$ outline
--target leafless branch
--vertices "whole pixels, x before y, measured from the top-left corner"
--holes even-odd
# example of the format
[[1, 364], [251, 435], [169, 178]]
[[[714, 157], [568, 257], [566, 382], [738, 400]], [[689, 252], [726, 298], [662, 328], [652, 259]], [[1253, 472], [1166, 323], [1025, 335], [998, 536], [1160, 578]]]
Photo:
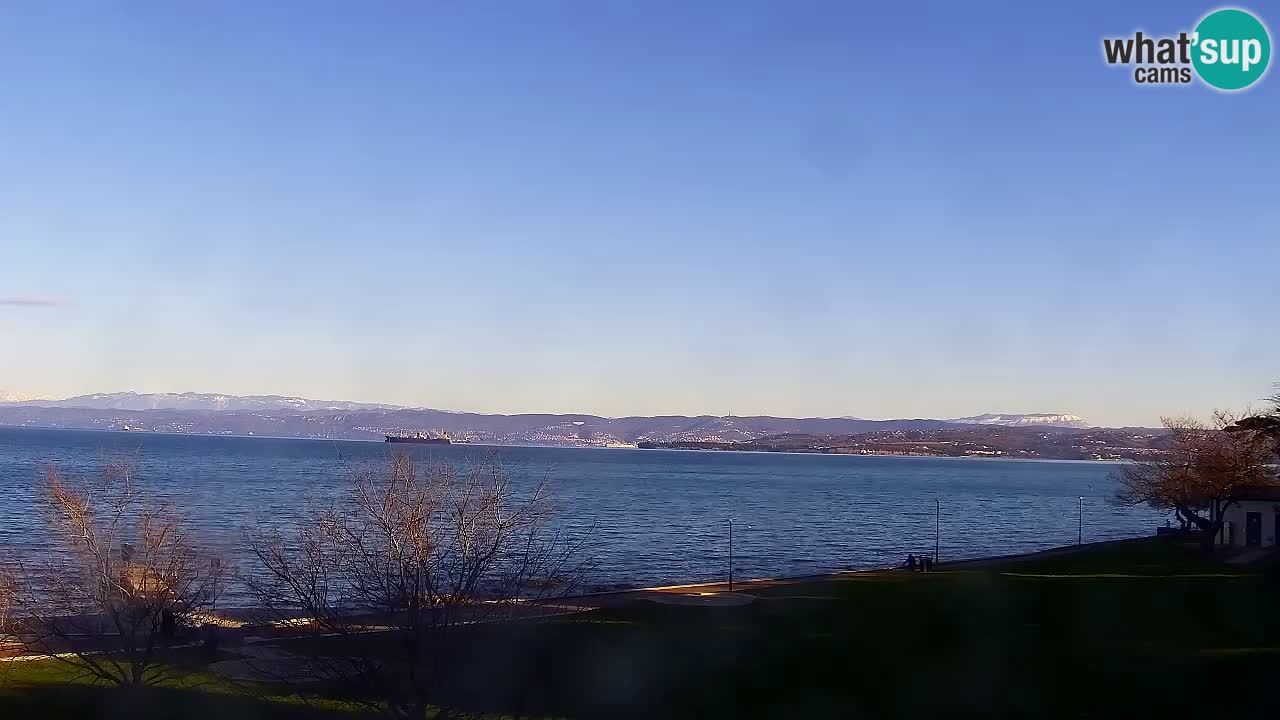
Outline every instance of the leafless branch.
[[1147, 504], [1155, 509], [1174, 510], [1180, 520], [1201, 531], [1204, 545], [1209, 546], [1222, 526], [1224, 511], [1250, 490], [1279, 483], [1273, 465], [1275, 442], [1264, 433], [1240, 427], [1240, 418], [1218, 411], [1209, 425], [1187, 418], [1167, 418], [1162, 421], [1168, 430], [1169, 450], [1167, 454], [1124, 467], [1115, 475], [1120, 487], [1115, 499], [1121, 505]]
[[584, 538], [571, 538], [554, 524], [555, 510], [546, 478], [530, 487], [518, 487], [497, 453], [464, 467], [442, 460], [421, 462], [407, 451], [393, 453], [385, 466], [354, 471], [344, 500], [313, 509], [290, 536], [271, 530], [249, 534], [248, 544], [260, 567], [245, 580], [260, 604], [277, 624], [291, 622], [309, 636], [328, 636], [327, 643], [308, 643], [312, 652], [290, 664], [290, 673], [306, 664], [306, 674], [341, 688], [338, 695], [395, 717], [459, 716], [459, 710], [442, 707], [439, 683], [456, 629], [477, 623], [536, 618], [550, 611], [547, 605], [576, 591], [585, 571]]
[[119, 685], [154, 685], [173, 679], [178, 672], [165, 661], [165, 652], [183, 628], [194, 624], [197, 613], [212, 606], [225, 584], [227, 568], [220, 557], [204, 552], [172, 506], [149, 500], [135, 486], [132, 466], [123, 462], [105, 462], [97, 484], [68, 482], [55, 467], [47, 468], [42, 489], [42, 507], [53, 544], [43, 562], [12, 562], [0, 582], [7, 589], [10, 631], [26, 652], [57, 658], [97, 681]]

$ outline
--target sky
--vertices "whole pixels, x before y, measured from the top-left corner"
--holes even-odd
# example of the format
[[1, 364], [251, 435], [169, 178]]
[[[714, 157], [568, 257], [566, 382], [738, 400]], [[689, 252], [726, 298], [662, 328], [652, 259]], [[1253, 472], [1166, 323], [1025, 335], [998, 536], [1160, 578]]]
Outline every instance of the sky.
[[[1255, 405], [1280, 378], [1280, 179], [1280, 76], [1273, 70], [1249, 91], [1227, 95], [1202, 87], [1136, 87], [1128, 69], [1104, 65], [1101, 38], [1189, 30], [1214, 4], [1177, 2], [953, 3], [422, 0], [417, 2], [53, 2], [0, 4], [0, 390], [56, 397], [110, 391], [280, 394], [480, 411], [948, 418], [985, 412], [1073, 412], [1098, 425], [1154, 425], [1160, 417]], [[1255, 6], [1275, 37], [1280, 15]]]

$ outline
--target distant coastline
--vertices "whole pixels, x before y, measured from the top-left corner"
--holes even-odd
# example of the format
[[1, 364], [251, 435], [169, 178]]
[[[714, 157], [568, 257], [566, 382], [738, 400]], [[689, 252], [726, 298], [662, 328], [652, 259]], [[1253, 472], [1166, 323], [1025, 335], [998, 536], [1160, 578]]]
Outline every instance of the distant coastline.
[[[763, 450], [736, 448], [714, 449], [696, 449], [653, 447], [635, 449], [651, 453], [747, 454], [766, 455], [787, 455], [817, 457], [884, 459], [921, 460], [988, 461], [1012, 462], [1113, 464], [1121, 464], [1133, 461], [1122, 459], [1081, 459], [1016, 456], [940, 455], [913, 455], [894, 453], [877, 454], [873, 453], [827, 453], [797, 450]], [[567, 446], [537, 446], [541, 447], [555, 447], [559, 449], [572, 449]], [[589, 447], [584, 449], [606, 449]]]
[[[1091, 435], [1038, 433], [1007, 429], [1003, 432], [968, 430], [902, 431], [819, 437], [804, 435], [785, 435], [738, 442], [690, 441], [641, 441], [637, 447], [644, 450], [675, 450], [697, 452], [753, 452], [878, 457], [904, 457], [1086, 461], [1118, 462], [1139, 460], [1163, 454], [1163, 437], [1159, 435], [1140, 436], [1122, 431], [1094, 430]], [[1096, 439], [1102, 434], [1107, 440]]]
[[[211, 396], [141, 396], [125, 393], [49, 402], [98, 404], [97, 408], [70, 404], [0, 403], [0, 426], [166, 433], [182, 435], [384, 441], [386, 437], [446, 437], [459, 444], [528, 447], [662, 448], [692, 450], [727, 450], [871, 455], [968, 456], [1086, 460], [1138, 459], [1160, 451], [1163, 431], [1140, 428], [1096, 428], [1071, 415], [983, 415], [951, 420], [921, 419], [868, 420], [851, 417], [801, 418], [766, 416], [647, 416], [605, 417], [582, 414], [529, 414], [501, 415], [393, 407], [315, 407], [315, 402], [295, 398]], [[201, 404], [197, 407], [132, 407], [154, 403]]]
[[[702, 448], [672, 447], [624, 447], [597, 445], [584, 445], [468, 442], [449, 445], [427, 445], [431, 449], [454, 448], [491, 448], [618, 451], [682, 453], [758, 454], [890, 459], [928, 459], [939, 460], [1074, 463], [1097, 463], [1112, 464], [1130, 461], [1122, 459], [1062, 458], [998, 455], [936, 455], [893, 453], [849, 453], [821, 452], [813, 450], [756, 449], [744, 447]], [[64, 427], [0, 425], [0, 433], [7, 430], [41, 432], [57, 432], [192, 438], [332, 442], [386, 445], [385, 441], [366, 438], [311, 437], [180, 432], [152, 430], [130, 430], [103, 428], [68, 428]]]

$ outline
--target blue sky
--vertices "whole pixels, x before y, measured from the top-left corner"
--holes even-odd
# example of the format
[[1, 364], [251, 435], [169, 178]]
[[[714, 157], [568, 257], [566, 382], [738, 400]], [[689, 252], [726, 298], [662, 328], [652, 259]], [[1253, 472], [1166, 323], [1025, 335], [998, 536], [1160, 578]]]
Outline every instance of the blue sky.
[[711, 413], [942, 418], [986, 411], [1076, 413], [1097, 424], [1154, 424], [1159, 416], [1244, 406], [1280, 380], [1279, 286], [1280, 80], [1273, 71], [1250, 91], [1225, 96], [1198, 86], [1142, 88], [1102, 61], [1101, 37], [1185, 31], [1215, 5], [1175, 2], [971, 3], [438, 1], [434, 2], [6, 3], [0, 11], [0, 389], [60, 396], [110, 390], [276, 393], [487, 411], [579, 411], [606, 414]]

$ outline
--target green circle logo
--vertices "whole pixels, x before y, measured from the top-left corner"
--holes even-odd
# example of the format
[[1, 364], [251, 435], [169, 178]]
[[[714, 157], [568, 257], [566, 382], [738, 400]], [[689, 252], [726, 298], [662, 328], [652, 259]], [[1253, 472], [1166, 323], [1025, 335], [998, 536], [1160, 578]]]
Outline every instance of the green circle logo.
[[1215, 88], [1226, 91], [1240, 90], [1254, 84], [1265, 72], [1270, 59], [1271, 43], [1267, 29], [1255, 16], [1241, 9], [1221, 9], [1207, 15], [1196, 27], [1192, 42], [1194, 47], [1192, 61], [1197, 73], [1204, 82]]

